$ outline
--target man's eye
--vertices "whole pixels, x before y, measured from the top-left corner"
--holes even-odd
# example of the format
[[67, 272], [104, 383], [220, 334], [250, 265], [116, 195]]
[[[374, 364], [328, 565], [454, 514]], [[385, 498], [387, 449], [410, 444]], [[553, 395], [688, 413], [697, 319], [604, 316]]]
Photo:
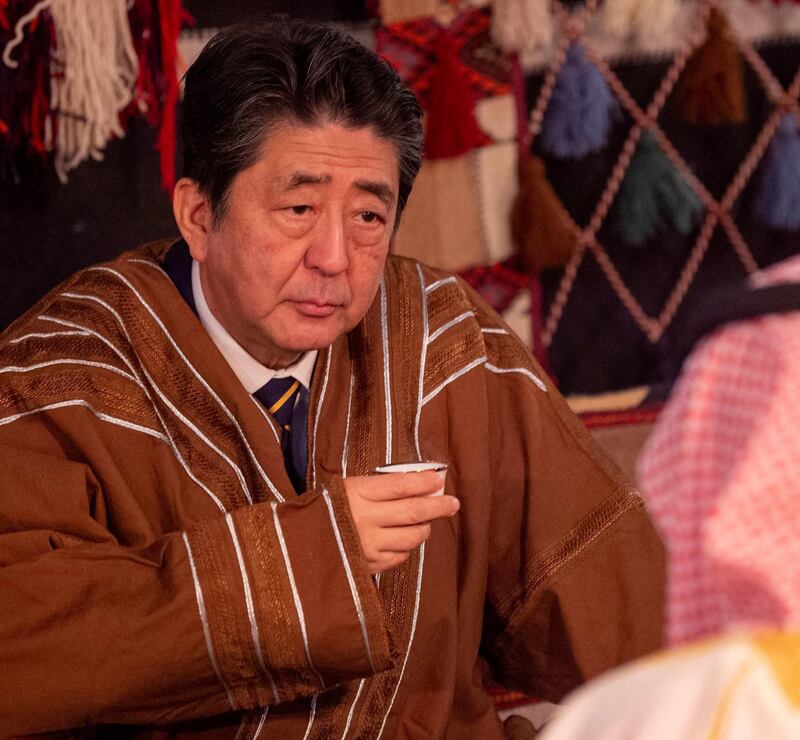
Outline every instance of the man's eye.
[[360, 216], [363, 222], [368, 223], [373, 223], [380, 220], [379, 215], [373, 212], [365, 211], [360, 214]]
[[290, 209], [291, 212], [296, 215], [303, 215], [307, 214], [311, 207], [307, 205], [297, 205], [295, 206], [291, 206]]

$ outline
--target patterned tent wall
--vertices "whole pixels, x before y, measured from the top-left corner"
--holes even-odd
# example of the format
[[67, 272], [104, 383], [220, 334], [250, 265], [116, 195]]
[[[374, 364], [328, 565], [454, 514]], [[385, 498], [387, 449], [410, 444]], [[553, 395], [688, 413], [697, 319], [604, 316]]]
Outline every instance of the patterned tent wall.
[[[637, 31], [635, 13], [653, 4], [609, 0], [597, 9], [595, 4], [539, 3], [551, 25], [549, 35], [540, 33], [531, 48], [518, 50], [529, 66], [521, 102], [533, 152], [544, 159], [546, 178], [571, 217], [572, 257], [565, 268], [544, 270], [534, 282], [533, 323], [530, 318], [526, 280], [518, 262], [468, 273], [500, 309], [511, 310], [511, 321], [523, 337], [538, 336], [538, 350], [565, 391], [592, 392], [663, 380], [674, 371], [671, 346], [697, 301], [714, 287], [798, 250], [794, 223], [784, 230], [768, 229], [754, 213], [754, 200], [778, 176], [785, 197], [800, 188], [800, 169], [769, 174], [769, 147], [781, 121], [791, 130], [780, 110], [795, 106], [796, 90], [782, 98], [800, 66], [797, 38], [800, 14], [794, 5], [741, 2], [673, 2], [671, 25], [646, 36], [647, 23]], [[430, 225], [431, 195], [415, 211], [413, 199], [398, 239], [398, 249], [450, 267], [467, 267], [483, 256], [487, 262], [502, 260], [512, 252], [508, 192], [516, 188], [515, 163], [508, 138], [516, 123], [512, 109], [477, 85], [476, 118], [492, 142], [455, 158], [430, 161], [421, 179], [438, 180], [438, 200], [446, 203], [434, 228]], [[584, 63], [598, 66], [617, 103], [607, 142], [580, 157], [556, 156], [544, 146], [548, 111], [568, 47], [577, 39], [585, 53]], [[724, 34], [743, 61], [744, 106], [739, 122], [712, 126], [683, 123], [678, 102], [692, 51], [703, 47], [711, 8], [731, 26]], [[655, 234], [636, 245], [625, 232], [625, 176], [636, 170], [635, 151], [643, 130], [650, 129], [653, 148], [676, 174], [678, 190], [697, 202], [690, 228], [676, 226], [674, 214], [663, 214]], [[461, 5], [449, 20], [455, 36], [463, 41], [461, 60], [473, 68], [479, 42], [462, 34], [463, 16], [489, 11]], [[516, 27], [527, 27], [520, 13], [538, 5], [497, 1], [493, 13], [517, 19]], [[379, 30], [378, 48], [408, 76], [410, 52], [382, 42]], [[389, 25], [389, 38], [415, 39], [408, 27], [424, 25], [418, 19]], [[627, 26], [610, 24], [608, 14], [628, 7]], [[777, 146], [792, 150], [792, 130], [777, 137]], [[486, 76], [491, 53], [477, 53]], [[664, 24], [669, 2], [658, 4]], [[438, 7], [427, 23], [442, 15]], [[494, 75], [503, 68], [494, 60]]]
[[[582, 10], [582, 2], [563, 6], [542, 0], [497, 0], [493, 3], [438, 0], [371, 1], [372, 23], [358, 26], [358, 37], [387, 56], [422, 96], [433, 128], [445, 133], [433, 147], [465, 145], [463, 153], [440, 152], [425, 164], [397, 238], [397, 250], [449, 268], [464, 270], [525, 339], [546, 336], [548, 366], [566, 391], [599, 391], [663, 378], [663, 361], [674, 330], [680, 329], [696, 300], [721, 281], [741, 277], [746, 271], [725, 230], [717, 227], [668, 331], [654, 344], [647, 335], [648, 321], [635, 321], [629, 307], [615, 292], [590, 247], [572, 270], [548, 269], [531, 278], [516, 259], [509, 221], [516, 193], [519, 131], [527, 128], [567, 25], [576, 33], [574, 14]], [[2, 324], [11, 320], [54, 283], [82, 265], [111, 256], [121, 248], [172, 232], [168, 200], [159, 189], [151, 132], [131, 118], [126, 139], [109, 142], [106, 163], [88, 161], [70, 173], [71, 183], [62, 187], [48, 171], [26, 164], [18, 184], [4, 185], [0, 215], [4, 260], [0, 283], [4, 295]], [[742, 45], [747, 112], [744, 123], [712, 128], [679, 123], [670, 93], [658, 121], [665, 135], [713, 197], [719, 199], [766, 122], [779, 94], [776, 83], [787, 88], [800, 64], [800, 10], [795, 3], [774, 3], [769, 0], [732, 0], [720, 3]], [[689, 27], [708, 5], [694, 0], [605, 0], [589, 18], [582, 38], [598, 62], [606, 61], [640, 108], [648, 106], [680, 46], [689, 40]], [[642, 248], [632, 248], [618, 236], [614, 199], [597, 235], [610, 264], [647, 316], [657, 317], [680, 275], [700, 227], [683, 236], [664, 229]], [[636, 113], [622, 107], [603, 147], [577, 160], [549, 155], [538, 136], [533, 139], [530, 150], [543, 157], [546, 179], [577, 225], [586, 227], [628, 136]], [[797, 250], [796, 232], [766, 229], [751, 216], [763, 169], [761, 163], [732, 204], [732, 220], [756, 263], [763, 266]], [[241, 0], [233, 10], [202, 0], [184, 3], [200, 22], [200, 32], [184, 34], [181, 50], [186, 61], [207, 36], [201, 27], [224, 24], [254, 10], [289, 9], [287, 3], [262, 4]], [[364, 5], [354, 0], [339, 5], [316, 3], [308, 14], [347, 19], [366, 18]], [[525, 71], [516, 86], [511, 55], [503, 52], [492, 39], [517, 49]], [[34, 0], [7, 0], [6, 12], [35, 6]], [[575, 273], [560, 314], [553, 310], [565, 295], [565, 277]], [[440, 30], [447, 29], [456, 42], [442, 49]], [[664, 19], [670, 7], [677, 22], [665, 34]], [[431, 106], [432, 90], [450, 106]], [[437, 60], [450, 53], [444, 75]], [[470, 90], [471, 107], [463, 105], [463, 90]], [[540, 340], [534, 349], [543, 356], [545, 347]], [[497, 27], [505, 19], [506, 33]]]

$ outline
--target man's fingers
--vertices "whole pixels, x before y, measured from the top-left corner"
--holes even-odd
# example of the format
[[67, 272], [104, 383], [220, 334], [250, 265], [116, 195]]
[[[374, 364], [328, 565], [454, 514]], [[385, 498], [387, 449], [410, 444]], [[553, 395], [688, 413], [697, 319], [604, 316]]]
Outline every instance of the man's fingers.
[[370, 572], [374, 574], [396, 567], [406, 560], [410, 553], [430, 536], [431, 529], [430, 522], [441, 518], [453, 516], [460, 508], [460, 500], [450, 495], [430, 496], [442, 490], [445, 477], [433, 471], [413, 473], [347, 477], [343, 481], [351, 513]]
[[422, 524], [438, 519], [452, 516], [460, 509], [460, 503], [457, 498], [447, 495], [434, 497], [417, 496], [396, 500], [385, 501], [374, 504], [370, 517], [372, 522], [381, 527], [401, 527]]
[[380, 501], [405, 498], [413, 496], [420, 496], [429, 495], [438, 491], [443, 487], [444, 482], [442, 476], [434, 471], [423, 471], [425, 472], [381, 474], [362, 479], [367, 482], [360, 495], [375, 501]]
[[371, 574], [374, 574], [383, 572], [399, 566], [409, 558], [411, 551], [400, 553], [382, 553], [374, 560], [369, 562], [368, 566]]
[[387, 528], [381, 530], [375, 541], [375, 549], [382, 553], [403, 553], [413, 550], [427, 540], [431, 532], [431, 524], [421, 524], [419, 525]]

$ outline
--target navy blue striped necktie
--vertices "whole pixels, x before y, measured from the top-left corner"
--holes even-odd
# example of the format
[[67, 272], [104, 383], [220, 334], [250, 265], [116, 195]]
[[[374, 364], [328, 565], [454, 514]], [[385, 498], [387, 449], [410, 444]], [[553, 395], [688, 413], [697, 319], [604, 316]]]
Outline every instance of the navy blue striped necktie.
[[304, 386], [292, 376], [272, 379], [253, 394], [275, 419], [281, 430], [281, 445], [287, 472], [296, 492], [301, 493], [305, 490], [305, 479], [307, 463], [307, 449], [306, 444], [308, 393]]
[[[268, 411], [292, 388], [292, 392], [271, 412], [281, 426], [281, 443], [286, 470], [295, 489], [299, 493], [305, 492], [305, 478], [307, 463], [307, 449], [306, 440], [308, 400], [308, 390], [293, 378], [274, 378], [253, 394]], [[193, 296], [191, 274], [192, 260], [186, 241], [180, 240], [171, 247], [163, 262], [163, 267], [179, 292], [192, 311], [197, 315], [197, 310]]]

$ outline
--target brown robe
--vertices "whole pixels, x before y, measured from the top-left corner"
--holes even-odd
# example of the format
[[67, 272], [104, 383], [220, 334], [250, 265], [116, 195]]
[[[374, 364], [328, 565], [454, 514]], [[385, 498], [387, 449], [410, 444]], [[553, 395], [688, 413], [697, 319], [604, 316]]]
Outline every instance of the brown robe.
[[[549, 381], [497, 316], [463, 282], [401, 258], [389, 258], [380, 292], [360, 326], [318, 354], [309, 403], [307, 493], [297, 497], [285, 472], [275, 427], [257, 402], [246, 392], [159, 265], [164, 243], [124, 254], [114, 262], [85, 270], [58, 287], [0, 337], [0, 734], [15, 735], [71, 728], [95, 728], [93, 736], [274, 738], [502, 738], [502, 730], [483, 684], [487, 667], [503, 683], [554, 700], [590, 676], [659, 646], [662, 626], [663, 552], [639, 496], [591, 442]], [[404, 565], [373, 580], [367, 571], [343, 491], [342, 475], [367, 475], [377, 464], [423, 458], [448, 461], [447, 491], [461, 498], [461, 510], [453, 519], [434, 522], [430, 538]]]

